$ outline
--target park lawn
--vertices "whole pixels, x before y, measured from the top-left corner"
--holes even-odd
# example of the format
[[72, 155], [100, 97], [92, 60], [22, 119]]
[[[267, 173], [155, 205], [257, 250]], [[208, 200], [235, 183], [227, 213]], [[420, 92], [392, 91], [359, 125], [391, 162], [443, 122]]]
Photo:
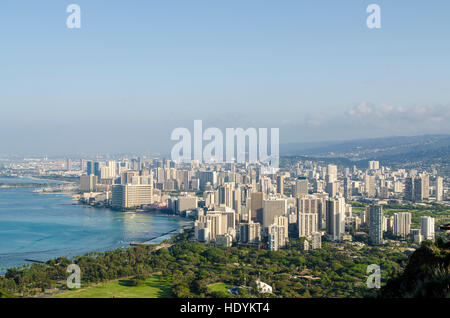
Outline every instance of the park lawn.
[[394, 209], [388, 208], [384, 210], [384, 216], [391, 216], [395, 213], [402, 212], [410, 212], [412, 217], [412, 225], [411, 223], [412, 228], [420, 228], [421, 218], [423, 216], [429, 216], [435, 218], [436, 225], [446, 223], [450, 221], [450, 210], [442, 211], [438, 211], [431, 209], [404, 209], [398, 208]]
[[170, 283], [165, 280], [160, 280], [161, 276], [156, 274], [148, 278], [141, 284], [137, 286], [132, 286], [129, 280], [125, 279], [113, 281], [98, 285], [65, 292], [54, 295], [52, 298], [168, 298], [172, 297], [171, 288]]
[[228, 290], [235, 287], [235, 286], [221, 282], [219, 282], [209, 285], [208, 284], [208, 288], [209, 292], [223, 292], [227, 294], [228, 294]]

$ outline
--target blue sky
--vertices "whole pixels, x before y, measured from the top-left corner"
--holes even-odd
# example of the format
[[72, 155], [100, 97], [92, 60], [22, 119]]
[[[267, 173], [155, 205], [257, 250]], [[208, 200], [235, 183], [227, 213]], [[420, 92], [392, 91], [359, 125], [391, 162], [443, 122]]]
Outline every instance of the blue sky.
[[[279, 127], [281, 142], [295, 142], [434, 133], [450, 133], [450, 1], [373, 1], [227, 0], [105, 1], [101, 0], [41, 1], [1, 0], [0, 6], [0, 107], [2, 119], [0, 153], [129, 152], [167, 151], [171, 147], [170, 132], [178, 126], [192, 128], [194, 119], [203, 119], [205, 127]], [[82, 29], [72, 31], [66, 27], [66, 7], [73, 2], [81, 6]], [[366, 8], [371, 2], [381, 5], [382, 29], [368, 30]]]

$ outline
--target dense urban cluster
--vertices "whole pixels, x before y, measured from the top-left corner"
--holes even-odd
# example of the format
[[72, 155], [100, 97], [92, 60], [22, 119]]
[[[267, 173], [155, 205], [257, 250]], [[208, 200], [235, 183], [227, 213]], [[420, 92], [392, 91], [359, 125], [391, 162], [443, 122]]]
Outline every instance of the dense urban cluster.
[[[323, 240], [338, 242], [351, 241], [374, 244], [383, 244], [387, 239], [406, 240], [418, 243], [424, 240], [434, 240], [438, 224], [450, 220], [445, 215], [436, 222], [433, 216], [421, 215], [419, 228], [412, 228], [412, 213], [403, 207], [407, 206], [421, 208], [448, 210], [447, 193], [444, 189], [444, 181], [435, 168], [425, 171], [394, 169], [383, 166], [377, 161], [370, 161], [365, 169], [341, 166], [306, 160], [284, 165], [279, 171], [273, 174], [264, 174], [264, 165], [247, 163], [203, 164], [193, 160], [190, 164], [179, 164], [167, 159], [152, 159], [138, 158], [104, 162], [89, 160], [80, 160], [80, 199], [85, 202], [111, 207], [118, 210], [160, 210], [169, 211], [195, 220], [195, 237], [197, 241], [229, 247], [233, 244], [259, 248], [267, 248], [275, 251], [285, 246], [291, 238], [304, 238], [304, 250], [321, 248]], [[382, 208], [396, 205], [400, 207], [397, 212], [389, 216]]]

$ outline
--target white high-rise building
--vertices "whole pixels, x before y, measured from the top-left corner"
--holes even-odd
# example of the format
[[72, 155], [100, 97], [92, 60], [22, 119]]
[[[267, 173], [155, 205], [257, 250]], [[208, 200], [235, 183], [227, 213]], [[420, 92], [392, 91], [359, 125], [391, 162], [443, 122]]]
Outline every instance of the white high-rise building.
[[[311, 196], [306, 196], [308, 197], [297, 198], [296, 203], [297, 201], [297, 227], [299, 231], [299, 237], [304, 236], [306, 230], [307, 234], [308, 232], [308, 236], [313, 232], [317, 231], [317, 230], [322, 228], [322, 221], [324, 217], [325, 211], [325, 206], [324, 199], [319, 197]], [[305, 213], [310, 214], [316, 214], [314, 224], [310, 231], [304, 227], [306, 223], [299, 224], [301, 222], [309, 222], [308, 217], [302, 218], [301, 215]]]
[[337, 171], [337, 166], [333, 164], [328, 164], [327, 168], [328, 182], [332, 182], [337, 181], [338, 172]]
[[375, 176], [370, 175], [366, 175], [364, 179], [365, 194], [369, 197], [375, 197], [376, 193], [376, 187]]
[[298, 236], [301, 237], [307, 237], [307, 238], [311, 237], [312, 233], [317, 232], [318, 230], [318, 225], [317, 216], [319, 216], [315, 213], [299, 213], [298, 216], [297, 225], [298, 223]]
[[108, 179], [115, 178], [116, 176], [116, 162], [114, 161], [108, 161], [106, 165], [100, 167], [100, 173], [101, 179]]
[[208, 243], [210, 242], [210, 234], [211, 224], [211, 220], [207, 220], [203, 222], [197, 221], [195, 221], [194, 225], [195, 235], [195, 239], [198, 241]]
[[444, 195], [443, 186], [443, 178], [438, 176], [437, 178], [436, 176], [436, 201], [442, 201], [443, 199], [443, 193]]
[[406, 238], [406, 236], [410, 234], [411, 230], [411, 213], [407, 212], [402, 212], [398, 213], [394, 213], [394, 231], [393, 235], [401, 237]]
[[205, 215], [201, 216], [198, 217], [198, 222], [207, 224], [209, 238], [211, 241], [215, 241], [217, 236], [226, 234], [227, 232], [227, 216], [222, 214], [218, 212], [212, 213], [210, 212]]
[[322, 234], [319, 232], [315, 232], [311, 234], [311, 249], [318, 249], [322, 247]]
[[431, 217], [427, 216], [422, 216], [421, 219], [421, 235], [423, 236], [424, 240], [434, 240], [435, 236], [435, 219]]
[[335, 241], [340, 240], [343, 233], [345, 233], [345, 198], [335, 198], [326, 201], [326, 224], [327, 222], [326, 229], [327, 233], [330, 238]]
[[121, 209], [138, 207], [142, 205], [145, 205], [153, 203], [153, 185], [130, 185], [113, 185], [112, 190], [112, 206], [116, 208], [121, 208]]
[[285, 228], [284, 232], [285, 234], [285, 238], [288, 242], [288, 230], [289, 220], [287, 216], [278, 216], [274, 218], [274, 224], [281, 226]]
[[279, 226], [279, 225], [274, 224], [268, 227], [269, 241], [269, 249], [272, 251], [276, 251], [280, 248], [285, 246], [286, 244], [285, 228], [283, 226]]

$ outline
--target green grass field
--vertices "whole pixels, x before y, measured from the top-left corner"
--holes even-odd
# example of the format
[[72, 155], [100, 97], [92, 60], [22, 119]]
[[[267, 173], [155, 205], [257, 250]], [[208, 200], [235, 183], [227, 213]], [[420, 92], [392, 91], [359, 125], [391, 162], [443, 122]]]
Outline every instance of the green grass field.
[[221, 282], [219, 283], [215, 283], [208, 286], [208, 290], [211, 292], [223, 292], [227, 294], [228, 294], [228, 290], [234, 287], [234, 286], [225, 283], [221, 283]]
[[[396, 213], [401, 212], [410, 212], [412, 217], [412, 228], [420, 228], [421, 218], [423, 216], [429, 216], [435, 218], [436, 225], [442, 224], [450, 222], [450, 209], [444, 207], [439, 209], [431, 206], [426, 207], [416, 206], [413, 207], [405, 205], [400, 205], [395, 207], [391, 206], [386, 206], [383, 208], [384, 216], [388, 217], [392, 216]], [[353, 202], [352, 211], [355, 215], [360, 215], [365, 209], [361, 204], [357, 202]]]
[[99, 285], [68, 291], [52, 296], [52, 298], [168, 298], [172, 296], [170, 283], [163, 279], [161, 279], [161, 275], [157, 275], [155, 274], [137, 286], [132, 285], [129, 280], [118, 280]]
[[438, 211], [430, 209], [392, 209], [386, 208], [388, 209], [384, 209], [384, 216], [391, 216], [395, 213], [403, 212], [407, 212], [411, 213], [412, 219], [411, 223], [412, 228], [420, 228], [421, 224], [421, 216], [429, 216], [435, 218], [436, 225], [445, 223], [450, 222], [450, 210], [442, 211]]

